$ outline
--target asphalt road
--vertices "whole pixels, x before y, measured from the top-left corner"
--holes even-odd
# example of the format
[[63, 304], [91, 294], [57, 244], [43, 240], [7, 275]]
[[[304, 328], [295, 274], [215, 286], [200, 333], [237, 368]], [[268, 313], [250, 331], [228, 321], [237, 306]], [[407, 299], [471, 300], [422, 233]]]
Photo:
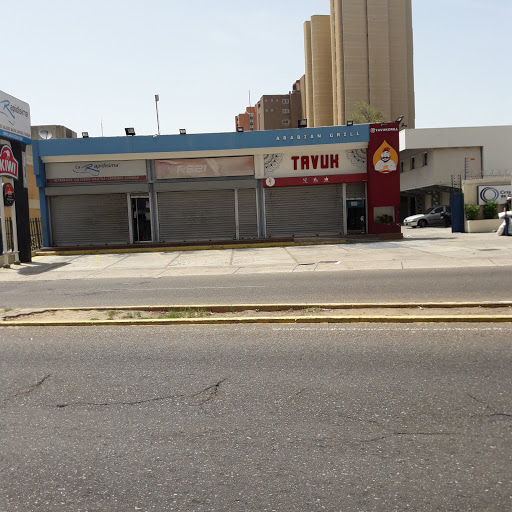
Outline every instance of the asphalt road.
[[363, 302], [416, 302], [485, 301], [510, 300], [512, 296], [512, 276], [511, 267], [472, 267], [474, 268], [410, 270], [369, 270], [357, 272], [273, 273], [185, 276], [155, 278], [70, 279], [51, 281], [23, 281], [3, 284], [0, 288], [0, 308], [98, 306], [220, 304]]
[[0, 511], [37, 511], [313, 511], [470, 510], [503, 512], [512, 509], [512, 327], [490, 325], [341, 326], [319, 325], [303, 327], [287, 325], [78, 328], [0, 328]]

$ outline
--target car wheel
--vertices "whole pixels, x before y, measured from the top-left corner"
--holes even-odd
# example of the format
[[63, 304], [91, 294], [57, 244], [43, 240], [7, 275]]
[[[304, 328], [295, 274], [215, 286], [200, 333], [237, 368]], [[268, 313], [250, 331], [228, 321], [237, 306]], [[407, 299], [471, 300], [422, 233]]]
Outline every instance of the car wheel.
[[423, 228], [427, 226], [427, 221], [424, 219], [420, 219], [418, 222], [418, 227]]

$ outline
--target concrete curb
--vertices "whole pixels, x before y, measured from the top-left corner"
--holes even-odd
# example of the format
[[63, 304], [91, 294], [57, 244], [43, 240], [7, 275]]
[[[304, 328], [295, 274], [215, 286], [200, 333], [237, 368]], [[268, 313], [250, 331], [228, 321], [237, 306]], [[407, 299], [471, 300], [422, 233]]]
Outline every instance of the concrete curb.
[[269, 304], [245, 304], [223, 305], [202, 304], [182, 305], [148, 305], [126, 306], [94, 306], [47, 308], [36, 308], [26, 309], [24, 314], [32, 312], [86, 311], [94, 310], [103, 311], [117, 310], [122, 311], [153, 311], [206, 310], [221, 313], [251, 310], [270, 311], [300, 310], [313, 308], [324, 309], [362, 309], [381, 308], [396, 309], [419, 308], [437, 308], [441, 309], [460, 308], [473, 308], [482, 307], [489, 308], [512, 307], [512, 301], [485, 301], [469, 302], [446, 302], [438, 303], [434, 302], [396, 303], [295, 303]]
[[159, 325], [212, 325], [235, 324], [267, 324], [271, 323], [280, 324], [286, 323], [291, 324], [326, 323], [432, 323], [436, 322], [447, 323], [501, 323], [512, 322], [512, 315], [460, 315], [454, 316], [444, 315], [430, 316], [319, 316], [297, 317], [247, 317], [225, 318], [194, 318], [172, 319], [146, 319], [70, 321], [5, 321], [0, 323], [0, 327], [23, 327], [46, 326], [133, 326], [138, 325], [142, 326]]
[[27, 309], [0, 322], [0, 326], [8, 327], [37, 326], [88, 326], [121, 325], [206, 325], [265, 323], [393, 323], [444, 322], [448, 323], [459, 322], [512, 322], [512, 315], [471, 314], [439, 315], [329, 315], [324, 316], [312, 314], [303, 316], [282, 316], [276, 315], [268, 316], [220, 318], [193, 318], [135, 319], [71, 320], [10, 320], [21, 316], [48, 312], [85, 311], [165, 311], [201, 310], [216, 313], [230, 313], [255, 310], [270, 312], [311, 309], [329, 309], [333, 310], [364, 309], [426, 309], [481, 308], [490, 309], [504, 307], [512, 307], [512, 301], [499, 301], [495, 302], [460, 302], [438, 303], [429, 302], [413, 303], [373, 303], [269, 304], [207, 305], [191, 305], [155, 306], [151, 305], [137, 306], [124, 306], [60, 308]]
[[[37, 251], [35, 256], [68, 256], [79, 255], [112, 254], [137, 253], [162, 252], [175, 252], [188, 251], [211, 250], [238, 249], [300, 246], [321, 245], [326, 245], [349, 244], [349, 240], [342, 239], [340, 240], [301, 242], [268, 242], [257, 244], [231, 244], [209, 245], [166, 247], [141, 247], [117, 249], [113, 248], [109, 249], [79, 250], [65, 250]], [[375, 242], [379, 239], [372, 239], [370, 240], [361, 240], [361, 242], [366, 242], [370, 241]]]

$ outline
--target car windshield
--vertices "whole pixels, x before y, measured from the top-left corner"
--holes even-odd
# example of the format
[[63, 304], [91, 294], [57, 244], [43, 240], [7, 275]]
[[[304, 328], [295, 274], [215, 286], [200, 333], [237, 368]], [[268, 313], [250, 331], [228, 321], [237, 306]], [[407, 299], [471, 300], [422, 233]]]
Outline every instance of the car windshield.
[[432, 208], [428, 208], [425, 212], [425, 214], [431, 213], [434, 209], [434, 207], [430, 207]]

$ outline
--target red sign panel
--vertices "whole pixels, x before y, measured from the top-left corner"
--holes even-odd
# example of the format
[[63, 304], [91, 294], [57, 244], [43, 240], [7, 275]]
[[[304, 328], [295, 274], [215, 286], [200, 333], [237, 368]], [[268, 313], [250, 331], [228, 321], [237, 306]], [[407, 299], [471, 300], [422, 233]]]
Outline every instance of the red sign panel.
[[0, 176], [6, 176], [18, 180], [18, 162], [14, 157], [11, 148], [8, 146], [2, 146], [0, 152]]
[[323, 176], [304, 176], [300, 177], [278, 178], [268, 177], [263, 182], [263, 186], [266, 188], [278, 187], [295, 186], [324, 185], [346, 183], [364, 182], [367, 181], [367, 173], [359, 173], [357, 174], [329, 175]]
[[368, 212], [368, 227], [369, 233], [400, 233], [398, 214], [400, 199], [400, 173], [399, 150], [399, 123], [370, 124], [370, 139], [367, 154], [368, 183], [367, 188]]

